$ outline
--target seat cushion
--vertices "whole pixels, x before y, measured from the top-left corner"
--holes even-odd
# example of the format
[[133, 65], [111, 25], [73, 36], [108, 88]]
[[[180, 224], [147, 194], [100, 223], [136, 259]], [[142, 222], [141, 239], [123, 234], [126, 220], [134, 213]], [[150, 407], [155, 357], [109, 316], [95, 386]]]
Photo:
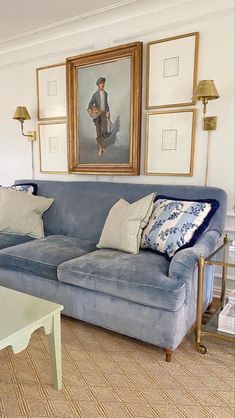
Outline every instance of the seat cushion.
[[0, 263], [1, 267], [31, 273], [47, 279], [57, 280], [57, 271], [58, 265], [66, 261], [85, 254], [90, 251], [92, 251], [96, 248], [95, 243], [85, 240], [58, 235], [53, 235], [39, 240], [35, 240], [8, 248], [3, 249], [0, 253]]
[[10, 234], [0, 233], [0, 250], [16, 245], [30, 241], [34, 240], [34, 238], [27, 236], [18, 235]]
[[101, 249], [75, 259], [65, 262], [58, 267], [58, 281], [76, 286], [101, 292], [134, 302], [153, 307], [165, 309], [171, 311], [176, 311], [181, 307], [185, 299], [185, 285], [183, 281], [168, 277], [168, 272], [169, 262], [163, 257], [148, 251], [141, 251], [135, 255], [109, 249]]

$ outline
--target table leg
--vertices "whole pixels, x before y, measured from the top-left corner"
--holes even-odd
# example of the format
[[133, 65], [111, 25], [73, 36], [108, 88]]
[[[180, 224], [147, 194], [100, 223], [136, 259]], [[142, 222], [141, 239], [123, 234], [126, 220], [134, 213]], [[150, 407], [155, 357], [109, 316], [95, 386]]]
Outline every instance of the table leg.
[[229, 247], [227, 244], [229, 243], [229, 239], [227, 235], [225, 235], [224, 240], [223, 259], [224, 264], [222, 268], [222, 281], [221, 296], [220, 298], [221, 304], [224, 308], [226, 300], [226, 287], [227, 273], [228, 267], [227, 269], [226, 264], [228, 261], [228, 257]]
[[202, 325], [202, 320], [203, 300], [203, 283], [204, 277], [205, 261], [203, 257], [204, 256], [200, 256], [198, 264], [198, 282], [197, 303], [197, 311], [196, 328], [195, 343], [197, 351], [201, 353], [202, 354], [206, 354], [207, 350], [205, 346], [201, 345]]
[[53, 316], [52, 321], [53, 321], [52, 326], [52, 331], [48, 336], [49, 347], [51, 360], [52, 364], [52, 368], [54, 384], [54, 388], [59, 391], [62, 387], [62, 375], [61, 352], [61, 330], [60, 313], [58, 313]]

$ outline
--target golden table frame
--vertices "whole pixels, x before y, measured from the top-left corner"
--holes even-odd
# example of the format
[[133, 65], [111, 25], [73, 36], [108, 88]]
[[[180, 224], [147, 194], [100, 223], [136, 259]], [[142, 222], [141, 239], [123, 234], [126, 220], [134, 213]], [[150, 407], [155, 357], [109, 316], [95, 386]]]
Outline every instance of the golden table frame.
[[[218, 319], [219, 314], [225, 305], [226, 301], [226, 286], [227, 274], [228, 268], [235, 268], [234, 262], [230, 262], [229, 257], [229, 245], [231, 242], [226, 234], [223, 243], [220, 247], [216, 250], [206, 259], [201, 255], [198, 261], [198, 281], [197, 304], [197, 314], [195, 334], [195, 345], [198, 352], [202, 354], [206, 354], [207, 350], [206, 346], [201, 344], [201, 339], [203, 335], [209, 335], [227, 341], [231, 342], [235, 342], [235, 335], [223, 332], [222, 332], [217, 329]], [[220, 302], [215, 312], [207, 322], [205, 325], [202, 325], [203, 313], [203, 295], [204, 273], [206, 265], [213, 265], [222, 266], [222, 282], [220, 298]], [[216, 260], [216, 256], [222, 253], [222, 260]]]

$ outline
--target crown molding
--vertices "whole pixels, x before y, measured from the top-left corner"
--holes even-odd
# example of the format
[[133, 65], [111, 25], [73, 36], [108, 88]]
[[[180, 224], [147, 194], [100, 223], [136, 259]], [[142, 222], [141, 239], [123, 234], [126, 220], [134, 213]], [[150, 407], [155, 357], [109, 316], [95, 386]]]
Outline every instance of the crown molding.
[[8, 43], [16, 41], [21, 38], [26, 39], [31, 36], [52, 30], [58, 27], [64, 28], [69, 27], [72, 23], [77, 22], [78, 22], [83, 19], [89, 19], [91, 16], [100, 15], [108, 11], [121, 7], [122, 7], [136, 2], [140, 0], [124, 0], [121, 2], [117, 3], [85, 13], [60, 21], [26, 32], [7, 38], [0, 40], [0, 46], [1, 48], [1, 44], [8, 44]]
[[185, 25], [214, 19], [235, 13], [233, 0], [193, 0], [158, 0], [126, 0], [121, 3], [114, 5], [61, 22], [12, 38], [0, 43], [0, 58], [1, 62], [0, 69], [10, 66], [22, 63], [31, 62], [43, 57], [45, 58], [54, 57], [61, 55], [68, 56], [81, 50], [86, 50], [86, 45], [96, 44], [97, 39], [107, 44], [107, 39], [114, 45], [120, 43], [125, 39], [138, 38], [143, 38], [145, 35], [179, 27]]

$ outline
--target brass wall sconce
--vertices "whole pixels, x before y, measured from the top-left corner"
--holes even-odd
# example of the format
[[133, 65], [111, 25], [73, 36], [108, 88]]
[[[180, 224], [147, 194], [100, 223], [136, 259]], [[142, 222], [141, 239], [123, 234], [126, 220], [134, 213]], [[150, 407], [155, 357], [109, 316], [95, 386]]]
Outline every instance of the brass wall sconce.
[[195, 91], [192, 99], [197, 100], [201, 100], [203, 104], [203, 130], [209, 131], [214, 130], [216, 130], [217, 121], [217, 117], [213, 116], [207, 117], [206, 114], [208, 101], [211, 100], [217, 99], [220, 97], [217, 90], [213, 80], [201, 80], [203, 81], [199, 81], [199, 83]]
[[207, 106], [209, 100], [217, 99], [220, 97], [213, 80], [204, 80], [200, 81], [194, 93], [193, 100], [201, 100], [203, 104], [203, 130], [208, 131], [207, 153], [206, 160], [205, 186], [209, 185], [208, 184], [209, 161], [210, 147], [210, 137], [211, 131], [216, 130], [217, 126], [217, 116], [206, 116]]
[[21, 129], [22, 135], [28, 137], [29, 140], [31, 141], [35, 141], [36, 139], [36, 131], [29, 131], [26, 135], [23, 131], [23, 125], [25, 120], [30, 120], [31, 118], [27, 109], [25, 106], [18, 106], [14, 114], [13, 119], [20, 121], [21, 125]]
[[19, 121], [21, 125], [21, 131], [22, 135], [28, 138], [28, 139], [31, 143], [31, 152], [32, 172], [32, 177], [34, 180], [34, 174], [35, 170], [34, 165], [34, 155], [33, 144], [35, 140], [36, 142], [36, 131], [28, 131], [28, 133], [26, 135], [23, 130], [23, 125], [25, 120], [30, 120], [31, 118], [27, 109], [25, 106], [18, 106], [14, 114], [13, 119], [15, 119]]

